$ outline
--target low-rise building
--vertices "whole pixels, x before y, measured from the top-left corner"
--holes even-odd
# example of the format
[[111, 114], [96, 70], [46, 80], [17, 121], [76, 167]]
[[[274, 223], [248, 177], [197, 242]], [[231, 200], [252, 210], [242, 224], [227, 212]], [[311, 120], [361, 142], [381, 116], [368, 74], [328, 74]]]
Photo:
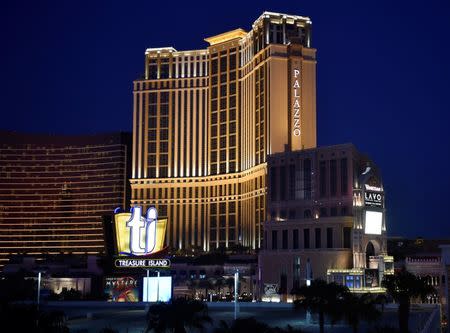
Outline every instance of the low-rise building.
[[381, 291], [380, 284], [383, 275], [393, 273], [393, 258], [389, 256], [387, 251], [385, 205], [384, 190], [379, 170], [369, 158], [361, 153], [351, 144], [337, 145], [275, 154], [269, 157], [268, 206], [269, 214], [264, 231], [264, 248], [259, 252], [262, 298], [274, 300], [274, 289], [281, 296], [281, 300], [289, 300], [292, 291], [314, 278], [318, 278], [343, 284], [355, 291]]

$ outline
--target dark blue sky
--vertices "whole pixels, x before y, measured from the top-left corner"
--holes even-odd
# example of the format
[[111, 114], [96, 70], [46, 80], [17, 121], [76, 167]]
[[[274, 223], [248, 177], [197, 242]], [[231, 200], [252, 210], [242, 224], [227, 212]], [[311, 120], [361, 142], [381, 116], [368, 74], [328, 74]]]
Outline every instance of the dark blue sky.
[[177, 50], [204, 48], [203, 38], [239, 27], [248, 30], [253, 22], [264, 10], [309, 16], [313, 22], [313, 47], [318, 48], [317, 87], [318, 143], [324, 145], [353, 142], [360, 150], [369, 154], [382, 170], [387, 196], [389, 235], [396, 235], [450, 238], [450, 215], [445, 208], [450, 206], [448, 195], [450, 187], [449, 163], [450, 89], [450, 1], [242, 1], [203, 2], [185, 1], [74, 1], [2, 1], [0, 5], [0, 104], [2, 119], [1, 129], [35, 132], [78, 133], [131, 130], [132, 108], [132, 81], [143, 72], [144, 52], [147, 47], [174, 46]]

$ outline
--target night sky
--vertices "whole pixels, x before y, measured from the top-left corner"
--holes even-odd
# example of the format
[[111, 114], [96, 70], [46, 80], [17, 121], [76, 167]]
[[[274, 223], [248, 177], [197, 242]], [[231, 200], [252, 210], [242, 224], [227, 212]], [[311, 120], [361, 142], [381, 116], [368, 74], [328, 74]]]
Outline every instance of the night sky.
[[265, 1], [216, 1], [203, 2], [153, 1], [2, 1], [0, 5], [0, 105], [2, 118], [0, 129], [32, 132], [71, 133], [88, 133], [125, 130], [131, 132], [132, 112], [132, 81], [140, 76], [144, 69], [144, 52], [147, 47], [173, 46], [178, 50], [206, 48], [203, 38], [240, 27], [249, 31], [253, 22], [264, 10], [307, 16], [313, 21], [312, 46], [318, 49], [317, 89], [318, 143], [324, 145], [352, 142], [380, 166], [387, 194], [388, 234], [392, 236], [450, 238], [450, 176], [449, 139], [450, 111], [450, 1]]

